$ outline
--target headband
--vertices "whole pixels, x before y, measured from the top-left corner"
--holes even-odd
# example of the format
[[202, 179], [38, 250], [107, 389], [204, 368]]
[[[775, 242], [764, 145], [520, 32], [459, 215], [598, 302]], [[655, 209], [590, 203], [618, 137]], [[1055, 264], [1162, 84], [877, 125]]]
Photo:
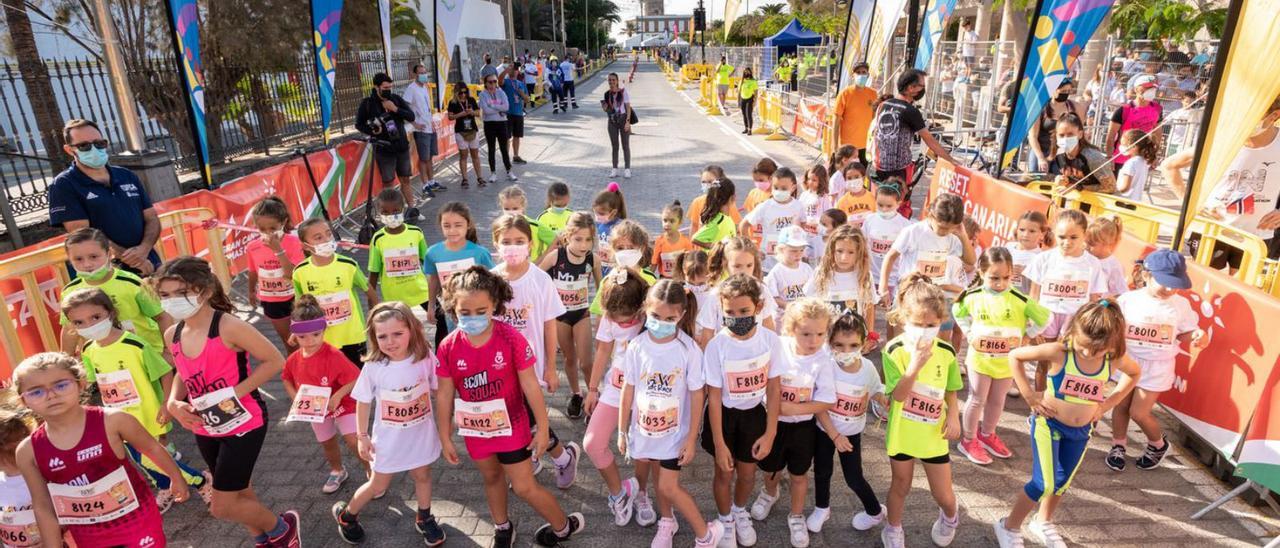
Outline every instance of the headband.
[[900, 185], [895, 182], [885, 182], [883, 183], [877, 183], [877, 188], [883, 188], [890, 189], [896, 192], [900, 192]]
[[327, 326], [327, 320], [324, 318], [317, 318], [312, 320], [292, 321], [290, 325], [290, 333], [299, 335], [308, 334], [323, 331]]

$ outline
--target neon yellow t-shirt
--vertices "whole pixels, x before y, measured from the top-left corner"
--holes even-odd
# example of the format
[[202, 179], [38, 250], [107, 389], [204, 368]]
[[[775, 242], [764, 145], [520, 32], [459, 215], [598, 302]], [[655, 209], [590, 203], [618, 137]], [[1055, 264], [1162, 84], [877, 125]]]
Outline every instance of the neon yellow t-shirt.
[[751, 79], [744, 79], [740, 86], [739, 96], [743, 99], [751, 99], [755, 94], [758, 88], [758, 81], [753, 78]]
[[320, 266], [313, 263], [314, 257], [309, 257], [295, 268], [292, 276], [296, 295], [308, 294], [314, 295], [325, 312], [328, 326], [323, 340], [338, 348], [345, 346], [365, 342], [365, 315], [355, 291], [368, 289], [368, 280], [354, 259], [336, 254], [329, 264]]
[[961, 293], [952, 307], [952, 314], [968, 336], [969, 347], [966, 361], [979, 373], [998, 380], [1012, 377], [1009, 367], [1008, 353], [1018, 347], [1028, 332], [1028, 324], [1034, 325], [1032, 333], [1036, 333], [1047, 324], [1050, 314], [1049, 310], [1014, 287], [1000, 293], [994, 293], [979, 286]]
[[[110, 297], [117, 311], [117, 316], [125, 330], [135, 333], [155, 348], [163, 348], [163, 341], [158, 325], [154, 319], [164, 312], [158, 301], [144, 286], [142, 280], [137, 275], [114, 267], [112, 276], [97, 286], [81, 278], [74, 279], [64, 287], [61, 294], [63, 298], [76, 291], [92, 288], [101, 289]], [[61, 324], [67, 327], [70, 323], [64, 313], [61, 317]]]
[[556, 232], [528, 216], [525, 216], [526, 221], [529, 223], [533, 237], [530, 246], [530, 260], [535, 261], [555, 243], [556, 236]]
[[721, 64], [716, 69], [717, 73], [716, 78], [716, 85], [729, 85], [729, 80], [734, 70], [733, 65]]
[[164, 396], [160, 379], [174, 370], [156, 348], [144, 341], [140, 336], [127, 332], [114, 342], [103, 346], [91, 341], [84, 347], [81, 357], [85, 366], [87, 381], [98, 384], [104, 407], [123, 410], [138, 420], [154, 438], [170, 431], [172, 423], [158, 424], [157, 417]]
[[718, 213], [696, 232], [691, 240], [708, 244], [714, 244], [737, 235], [737, 228], [729, 217], [722, 213]]
[[910, 362], [911, 354], [900, 335], [889, 342], [882, 354], [882, 364], [885, 380], [885, 393], [890, 395], [890, 407], [886, 435], [886, 448], [889, 455], [903, 454], [922, 459], [937, 457], [949, 453], [948, 441], [943, 436], [948, 411], [945, 404], [946, 393], [960, 390], [963, 385], [953, 347], [939, 339], [935, 339], [931, 357], [917, 376], [911, 394], [903, 401], [895, 401], [892, 394]]
[[404, 229], [398, 233], [389, 233], [385, 227], [375, 233], [370, 243], [368, 263], [368, 272], [379, 273], [380, 293], [385, 301], [400, 301], [411, 307], [418, 306], [429, 300], [428, 282], [422, 266], [426, 256], [427, 244], [420, 228], [410, 225], [403, 225]]
[[557, 213], [552, 209], [548, 208], [537, 218], [537, 222], [553, 232], [558, 234], [566, 225], [568, 220], [574, 212], [566, 208], [562, 211]]

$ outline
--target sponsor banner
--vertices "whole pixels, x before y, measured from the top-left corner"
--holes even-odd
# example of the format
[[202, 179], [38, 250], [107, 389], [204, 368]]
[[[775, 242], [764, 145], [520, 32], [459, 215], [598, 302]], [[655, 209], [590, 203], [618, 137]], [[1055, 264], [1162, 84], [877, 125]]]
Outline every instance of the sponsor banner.
[[924, 18], [923, 25], [914, 66], [918, 70], [927, 71], [937, 45], [940, 41], [951, 16], [955, 10], [956, 0], [929, 0]]
[[797, 113], [794, 119], [791, 133], [821, 150], [824, 133], [824, 126], [827, 115], [827, 107], [825, 102], [815, 99], [805, 98], [797, 107]]
[[313, 44], [324, 140], [327, 144], [331, 135], [329, 131], [332, 117], [332, 104], [335, 94], [336, 60], [339, 44], [339, 34], [343, 4], [343, 0], [311, 0], [311, 13], [313, 28]]
[[938, 161], [934, 171], [930, 189], [929, 200], [935, 198], [940, 191], [959, 195], [964, 199], [965, 213], [975, 219], [980, 226], [979, 241], [983, 248], [1008, 245], [1016, 240], [1017, 219], [1026, 211], [1036, 211], [1047, 212], [1051, 203], [1048, 198], [1009, 182], [998, 180], [983, 172]]
[[840, 75], [838, 85], [838, 90], [852, 85], [853, 81], [852, 69], [855, 64], [866, 60], [866, 47], [876, 1], [872, 0], [850, 0], [848, 8], [845, 39], [841, 47]]

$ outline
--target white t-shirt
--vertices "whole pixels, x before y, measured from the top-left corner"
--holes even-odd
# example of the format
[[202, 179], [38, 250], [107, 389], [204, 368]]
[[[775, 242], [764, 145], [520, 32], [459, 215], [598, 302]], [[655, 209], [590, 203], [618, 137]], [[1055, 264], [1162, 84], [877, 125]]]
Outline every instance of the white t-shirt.
[[24, 479], [21, 475], [10, 476], [0, 471], [0, 512], [3, 516], [4, 538], [4, 547], [12, 546], [11, 541], [17, 534], [17, 530], [27, 530], [22, 532], [27, 535], [26, 541], [30, 542], [32, 546], [38, 545], [38, 531], [32, 506], [32, 498]]
[[972, 30], [963, 33], [963, 40], [961, 45], [962, 55], [964, 57], [975, 57], [975, 44], [978, 40], [978, 36], [976, 32]]
[[[547, 357], [545, 355], [545, 322], [564, 314], [566, 310], [558, 294], [553, 281], [545, 271], [530, 263], [526, 272], [517, 280], [507, 279], [513, 290], [513, 299], [505, 304], [505, 312], [495, 318], [508, 324], [520, 331], [532, 348], [536, 358], [535, 371], [540, 384], [545, 387], [543, 376]], [[491, 270], [506, 278], [506, 264], [500, 264]]]
[[[948, 255], [945, 259], [946, 263], [945, 273], [943, 277], [935, 279], [936, 283], [940, 284], [960, 286], [962, 288], [967, 288], [970, 282], [969, 275], [965, 271], [963, 262], [957, 257]], [[959, 296], [959, 292], [948, 290], [944, 290], [944, 294], [953, 301]]]
[[820, 222], [820, 219], [823, 212], [834, 207], [835, 199], [829, 195], [825, 195], [821, 196], [813, 192], [805, 191], [799, 197], [802, 206], [804, 206], [804, 213], [802, 219], [804, 222], [816, 225]]
[[1064, 256], [1058, 247], [1037, 255], [1031, 262], [1023, 273], [1026, 278], [1040, 286], [1039, 302], [1051, 311], [1057, 313], [1071, 315], [1090, 300], [1090, 295], [1104, 293], [1108, 285], [1104, 276], [1101, 263], [1092, 255], [1086, 252], [1077, 257], [1069, 258]]
[[1104, 259], [1099, 259], [1103, 272], [1103, 276], [1106, 286], [1105, 291], [1100, 291], [1103, 295], [1113, 297], [1123, 294], [1129, 290], [1123, 267], [1118, 258], [1114, 254]]
[[841, 171], [837, 170], [837, 172], [831, 175], [828, 183], [829, 189], [829, 196], [833, 202], [838, 201], [838, 198], [844, 194], [847, 188], [848, 184]]
[[[770, 292], [785, 303], [789, 304], [805, 294], [804, 290], [805, 284], [814, 277], [814, 268], [803, 262], [799, 262], [795, 268], [791, 268], [780, 262], [768, 272], [763, 281]], [[780, 320], [782, 311], [780, 309], [775, 319]]]
[[703, 358], [704, 379], [707, 386], [721, 389], [721, 402], [724, 407], [743, 410], [754, 408], [764, 402], [768, 380], [780, 376], [786, 360], [779, 337], [771, 330], [758, 326], [754, 334], [746, 340], [735, 339], [726, 331], [720, 331], [707, 345]]
[[[784, 402], [797, 403], [815, 402], [832, 403], [836, 402], [834, 377], [835, 361], [825, 345], [813, 354], [806, 356], [799, 356], [795, 341], [792, 337], [780, 337], [786, 359], [780, 372], [781, 394]], [[813, 419], [812, 413], [803, 415], [779, 416], [779, 422], [797, 423]]]
[[404, 100], [409, 104], [416, 120], [411, 123], [412, 130], [417, 132], [434, 133], [432, 114], [432, 106], [433, 98], [429, 87], [414, 82], [408, 85], [403, 94]]
[[702, 353], [696, 342], [682, 332], [677, 332], [676, 338], [666, 343], [658, 343], [647, 333], [633, 340], [624, 358], [626, 383], [634, 387], [632, 418], [628, 438], [628, 454], [633, 458], [661, 460], [678, 458], [680, 449], [689, 433], [690, 424], [694, 416], [702, 410], [691, 410], [690, 393], [702, 390], [704, 385]]
[[862, 357], [862, 365], [856, 373], [847, 372], [837, 365], [833, 367], [833, 380], [836, 396], [835, 406], [828, 413], [837, 433], [846, 436], [859, 435], [865, 428], [866, 416], [872, 396], [883, 392], [884, 387], [872, 362]]
[[1131, 182], [1129, 190], [1120, 196], [1133, 201], [1141, 201], [1144, 192], [1149, 171], [1149, 167], [1145, 159], [1139, 156], [1129, 157], [1123, 165], [1116, 178], [1127, 175], [1131, 178]]
[[623, 327], [611, 320], [606, 316], [602, 316], [597, 331], [596, 340], [602, 343], [613, 343], [612, 353], [599, 388], [600, 392], [599, 403], [611, 406], [615, 408], [619, 407], [621, 399], [621, 389], [625, 371], [623, 361], [623, 357], [628, 348], [629, 342], [639, 334], [643, 328], [643, 320], [630, 327]]
[[1276, 168], [1275, 163], [1280, 161], [1280, 134], [1269, 144], [1260, 148], [1242, 147], [1237, 153], [1223, 178], [1213, 189], [1204, 208], [1217, 210], [1232, 226], [1255, 234], [1264, 239], [1272, 239], [1276, 231], [1259, 229], [1258, 224], [1264, 215], [1278, 208], [1280, 195], [1280, 168]]
[[415, 361], [411, 358], [399, 361], [381, 361], [369, 362], [364, 365], [351, 392], [352, 398], [361, 403], [370, 404], [377, 400], [373, 413], [372, 443], [374, 448], [372, 467], [374, 471], [388, 474], [406, 471], [429, 465], [439, 458], [441, 449], [432, 408], [433, 404], [432, 393], [437, 387], [436, 369], [437, 361], [435, 355], [429, 352], [423, 360]]
[[[699, 308], [696, 322], [699, 328], [718, 331], [722, 328], [722, 321], [723, 315], [722, 306], [717, 287], [707, 291], [705, 300], [699, 303]], [[780, 312], [775, 300], [773, 292], [769, 288], [766, 283], [761, 298], [764, 302], [761, 312], [755, 317], [761, 322], [766, 318], [774, 318], [779, 316]]]
[[804, 219], [805, 208], [798, 199], [793, 199], [784, 204], [776, 201], [771, 198], [759, 204], [743, 218], [750, 224], [760, 226], [762, 231], [761, 247], [765, 257], [763, 266], [766, 271], [770, 270], [777, 261], [774, 257], [774, 248], [782, 230]]
[[[901, 233], [907, 228], [912, 225], [912, 221], [896, 213], [891, 219], [882, 218], [877, 212], [865, 216], [862, 226], [862, 230], [867, 240], [872, 262], [872, 273], [873, 283], [878, 283], [885, 256]], [[900, 277], [897, 268], [890, 275], [889, 285], [896, 286]]]
[[562, 62], [560, 66], [563, 73], [563, 82], [574, 82], [576, 75], [576, 66], [572, 61], [566, 60]]
[[806, 296], [816, 298], [829, 303], [838, 303], [842, 306], [847, 306], [847, 302], [857, 302], [861, 306], [869, 303], [861, 302], [864, 294], [858, 283], [859, 274], [856, 270], [848, 272], [832, 272], [832, 278], [820, 292], [817, 276], [810, 277], [805, 284], [803, 291]]
[[1195, 331], [1198, 327], [1198, 317], [1185, 297], [1176, 294], [1167, 299], [1160, 299], [1149, 293], [1144, 287], [1123, 294], [1116, 299], [1126, 320], [1126, 343], [1128, 354], [1136, 360], [1165, 363], [1171, 367], [1179, 352], [1180, 342], [1176, 339], [1179, 335]]
[[532, 92], [532, 88], [536, 83], [538, 72], [538, 65], [531, 61], [526, 63], [523, 68], [524, 76], [524, 81], [530, 88], [530, 92]]
[[1013, 260], [1013, 274], [1011, 283], [1025, 293], [1029, 292], [1029, 286], [1030, 282], [1022, 275], [1029, 263], [1038, 255], [1044, 252], [1043, 248], [1038, 248], [1030, 250], [1024, 250], [1016, 242], [1007, 248], [1010, 253]]
[[920, 221], [901, 230], [890, 249], [900, 253], [896, 266], [900, 277], [919, 271], [929, 275], [937, 281], [941, 280], [946, 271], [946, 255], [963, 256], [963, 242], [953, 233], [941, 238], [927, 221]]

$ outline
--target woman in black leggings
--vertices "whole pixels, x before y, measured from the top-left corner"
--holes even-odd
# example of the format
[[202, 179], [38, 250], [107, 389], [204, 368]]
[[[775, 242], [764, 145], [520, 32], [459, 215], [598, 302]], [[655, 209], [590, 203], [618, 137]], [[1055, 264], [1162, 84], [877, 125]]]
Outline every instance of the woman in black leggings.
[[[490, 173], [489, 183], [496, 183], [495, 151], [500, 150], [504, 167], [509, 181], [516, 181], [517, 177], [511, 172], [511, 166], [509, 146], [509, 132], [507, 116], [510, 106], [506, 93], [498, 86], [498, 77], [495, 75], [485, 76], [484, 88], [479, 95], [479, 99], [488, 154]], [[484, 184], [482, 179], [479, 183]]]
[[623, 151], [625, 171], [624, 178], [631, 178], [631, 159], [630, 142], [631, 128], [630, 119], [632, 112], [629, 94], [625, 89], [620, 86], [619, 78], [616, 73], [609, 73], [608, 78], [608, 89], [602, 102], [602, 107], [608, 116], [608, 130], [612, 151], [612, 166], [611, 177], [617, 176], [619, 147]]
[[753, 111], [758, 88], [758, 83], [754, 78], [752, 69], [749, 66], [743, 69], [741, 82], [739, 88], [739, 105], [742, 113], [744, 124], [744, 134], [750, 134], [753, 129]]

